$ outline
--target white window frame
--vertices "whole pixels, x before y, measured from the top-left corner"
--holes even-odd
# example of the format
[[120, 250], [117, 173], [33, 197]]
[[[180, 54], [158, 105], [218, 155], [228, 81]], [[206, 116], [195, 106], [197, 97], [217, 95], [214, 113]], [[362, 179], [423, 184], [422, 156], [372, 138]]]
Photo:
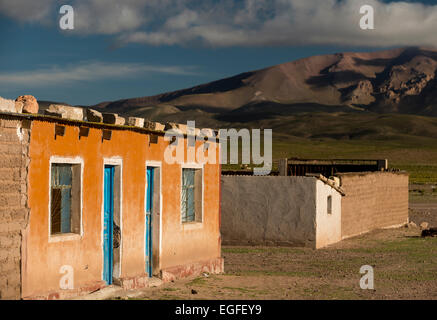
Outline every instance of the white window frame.
[[[48, 215], [48, 239], [49, 243], [58, 242], [74, 241], [78, 241], [82, 239], [84, 234], [83, 225], [83, 192], [84, 194], [83, 185], [83, 181], [84, 163], [83, 158], [79, 157], [69, 157], [55, 156], [51, 156], [49, 162], [49, 179], [48, 188], [49, 192]], [[53, 235], [51, 233], [51, 186], [52, 164], [63, 164], [80, 165], [81, 174], [80, 175], [80, 214], [80, 234], [72, 233], [57, 234]]]
[[[204, 164], [194, 163], [185, 163], [180, 166], [180, 177], [179, 200], [179, 208], [180, 224], [181, 230], [203, 229], [204, 224], [204, 195], [205, 185], [204, 168]], [[183, 176], [183, 169], [200, 169], [202, 174], [202, 195], [201, 218], [201, 222], [196, 221], [190, 222], [182, 222], [182, 211], [181, 204], [182, 198]]]

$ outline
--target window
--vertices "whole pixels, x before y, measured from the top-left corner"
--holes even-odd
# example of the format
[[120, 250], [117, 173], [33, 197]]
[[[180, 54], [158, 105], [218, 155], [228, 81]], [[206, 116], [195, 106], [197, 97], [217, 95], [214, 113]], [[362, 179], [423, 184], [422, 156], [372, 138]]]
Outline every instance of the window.
[[50, 205], [51, 221], [50, 233], [53, 235], [59, 234], [72, 233], [80, 234], [80, 213], [81, 209], [80, 198], [81, 189], [80, 176], [80, 164], [63, 164], [53, 163], [51, 166], [51, 201]]
[[192, 222], [202, 222], [202, 169], [185, 169], [185, 167], [182, 171], [182, 188], [181, 201], [182, 221], [183, 223]]
[[328, 214], [332, 214], [332, 197], [331, 195], [327, 197], [327, 212]]

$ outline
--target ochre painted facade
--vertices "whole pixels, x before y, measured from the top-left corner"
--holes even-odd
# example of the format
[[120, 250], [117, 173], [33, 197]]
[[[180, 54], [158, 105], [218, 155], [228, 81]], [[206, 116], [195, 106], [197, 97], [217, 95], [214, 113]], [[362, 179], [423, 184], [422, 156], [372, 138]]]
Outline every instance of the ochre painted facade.
[[[203, 222], [185, 224], [181, 224], [181, 182], [182, 166], [178, 164], [167, 164], [164, 160], [164, 151], [170, 142], [164, 140], [164, 136], [159, 136], [157, 143], [149, 143], [150, 134], [114, 127], [110, 141], [102, 139], [102, 129], [97, 126], [90, 128], [88, 136], [79, 136], [79, 124], [65, 124], [65, 135], [55, 137], [55, 121], [33, 120], [31, 129], [29, 153], [30, 163], [28, 170], [28, 203], [30, 210], [29, 222], [23, 234], [22, 253], [22, 298], [46, 298], [63, 296], [64, 291], [60, 290], [61, 270], [62, 266], [72, 266], [74, 271], [74, 294], [81, 290], [89, 290], [103, 286], [102, 278], [103, 262], [102, 241], [103, 182], [104, 160], [112, 160], [121, 163], [121, 230], [122, 234], [121, 249], [121, 279], [133, 279], [145, 277], [145, 207], [146, 161], [153, 161], [160, 164], [161, 186], [160, 268], [166, 279], [186, 275], [187, 271], [201, 271], [209, 267], [218, 272], [223, 270], [220, 248], [221, 243], [219, 226], [220, 216], [220, 178], [219, 151], [216, 156], [216, 164], [203, 164]], [[82, 163], [82, 235], [49, 236], [50, 159], [54, 157], [74, 159]], [[182, 270], [183, 275], [173, 274], [178, 270]]]

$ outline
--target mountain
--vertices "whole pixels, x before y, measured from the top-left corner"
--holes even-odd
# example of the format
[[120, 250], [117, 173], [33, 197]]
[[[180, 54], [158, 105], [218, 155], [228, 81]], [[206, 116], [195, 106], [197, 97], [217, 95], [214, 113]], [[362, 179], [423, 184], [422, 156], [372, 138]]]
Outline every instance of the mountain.
[[237, 115], [259, 116], [280, 113], [322, 111], [369, 111], [379, 113], [401, 113], [437, 116], [437, 49], [417, 48], [400, 48], [389, 50], [366, 53], [340, 53], [310, 57], [255, 71], [248, 72], [191, 88], [152, 96], [99, 103], [95, 108], [127, 115], [139, 115], [152, 118], [164, 118], [182, 112], [192, 111], [213, 114], [218, 119], [229, 119]]
[[94, 107], [103, 111], [119, 113], [124, 116], [139, 116], [162, 122], [170, 121], [183, 123], [195, 119], [197, 128], [256, 128], [273, 130], [273, 158], [295, 157], [308, 158], [388, 159], [390, 164], [409, 171], [413, 181], [435, 183], [437, 152], [437, 50], [424, 48], [400, 48], [370, 53], [342, 53], [311, 57], [259, 70], [245, 73], [191, 88], [149, 97], [143, 97], [102, 103]]

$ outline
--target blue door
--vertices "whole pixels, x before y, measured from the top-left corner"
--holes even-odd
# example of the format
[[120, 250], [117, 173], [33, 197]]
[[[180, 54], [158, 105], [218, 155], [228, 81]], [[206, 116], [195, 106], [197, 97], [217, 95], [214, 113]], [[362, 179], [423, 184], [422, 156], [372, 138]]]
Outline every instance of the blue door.
[[150, 277], [152, 277], [153, 273], [152, 269], [153, 265], [152, 263], [153, 259], [152, 254], [152, 221], [153, 199], [153, 193], [154, 167], [147, 167], [147, 182], [146, 180], [147, 185], [146, 194], [146, 217], [145, 221], [146, 225], [145, 224], [146, 236], [145, 242], [146, 269], [146, 273]]
[[103, 269], [103, 279], [108, 285], [112, 284], [113, 276], [113, 212], [114, 212], [113, 208], [114, 206], [113, 202], [114, 194], [114, 166], [105, 166], [104, 173], [104, 209], [103, 244], [103, 254], [104, 258]]

